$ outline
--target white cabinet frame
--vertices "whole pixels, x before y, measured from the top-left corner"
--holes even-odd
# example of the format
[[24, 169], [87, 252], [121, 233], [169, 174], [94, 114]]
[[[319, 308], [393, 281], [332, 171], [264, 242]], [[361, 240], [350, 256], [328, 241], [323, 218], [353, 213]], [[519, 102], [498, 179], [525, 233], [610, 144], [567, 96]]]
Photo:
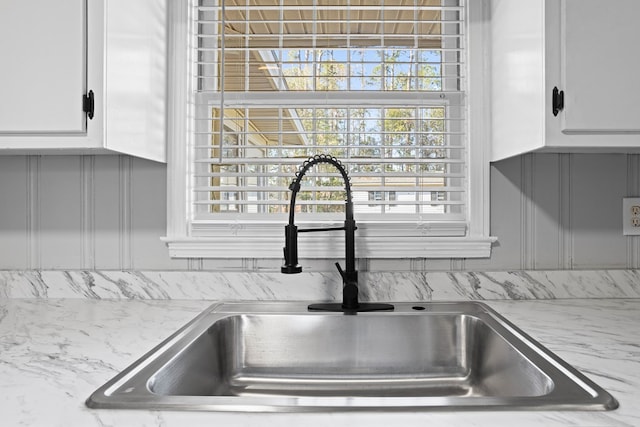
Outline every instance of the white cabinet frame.
[[[640, 84], [624, 85], [624, 77], [616, 76], [616, 68], [635, 75], [640, 74], [640, 62], [636, 53], [638, 40], [625, 35], [629, 26], [637, 16], [640, 3], [630, 0], [614, 0], [604, 3], [591, 0], [491, 0], [491, 117], [492, 147], [491, 160], [495, 161], [530, 152], [640, 152], [640, 133], [637, 129], [621, 128], [610, 115], [598, 117], [599, 122], [581, 129], [572, 128], [572, 115], [591, 108], [616, 108], [610, 105], [602, 105], [592, 97], [583, 96], [590, 87], [583, 82], [595, 81], [599, 78], [620, 79], [609, 87], [608, 99], [640, 99]], [[579, 17], [581, 25], [595, 33], [608, 33], [603, 39], [618, 41], [607, 49], [616, 51], [616, 63], [612, 64], [608, 76], [599, 76], [602, 67], [575, 71], [575, 64], [580, 64], [581, 58], [595, 47], [585, 45], [583, 49], [577, 49], [576, 36], [566, 34], [567, 29], [575, 28], [574, 18], [566, 15], [588, 4], [592, 4], [591, 12]], [[552, 108], [554, 88], [564, 92], [564, 104], [555, 116]], [[619, 15], [597, 14], [593, 11], [610, 8], [626, 10], [624, 22], [612, 22], [620, 19]], [[640, 124], [640, 109], [637, 102], [625, 102], [625, 115], [636, 115]]]
[[[86, 90], [94, 93], [94, 118], [86, 120], [86, 130], [67, 132], [0, 132], [0, 154], [105, 154], [122, 153], [162, 162], [166, 162], [166, 67], [167, 0], [85, 0], [86, 16]], [[41, 72], [47, 72], [46, 64], [40, 64]], [[34, 110], [38, 108], [37, 99], [34, 99]], [[15, 82], [23, 86], [29, 82]], [[30, 21], [23, 25], [33, 25]]]

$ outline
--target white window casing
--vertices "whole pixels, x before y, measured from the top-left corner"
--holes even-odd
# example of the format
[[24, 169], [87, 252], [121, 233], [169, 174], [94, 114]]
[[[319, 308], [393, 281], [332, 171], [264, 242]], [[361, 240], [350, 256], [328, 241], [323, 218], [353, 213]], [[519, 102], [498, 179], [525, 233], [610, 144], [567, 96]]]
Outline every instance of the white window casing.
[[[166, 241], [172, 257], [205, 258], [281, 258], [290, 194], [288, 187], [300, 165], [313, 154], [334, 154], [348, 169], [354, 196], [357, 258], [454, 258], [489, 257], [494, 238], [489, 236], [488, 102], [485, 95], [489, 93], [484, 77], [487, 53], [482, 42], [485, 30], [483, 2], [456, 0], [391, 2], [392, 6], [355, 6], [344, 0], [331, 7], [318, 0], [231, 0], [183, 0], [170, 3], [168, 222]], [[343, 222], [344, 186], [335, 170], [318, 166], [305, 177], [297, 205], [296, 220], [297, 225], [334, 226]], [[332, 258], [343, 251], [343, 232], [327, 232], [300, 237], [300, 258]]]

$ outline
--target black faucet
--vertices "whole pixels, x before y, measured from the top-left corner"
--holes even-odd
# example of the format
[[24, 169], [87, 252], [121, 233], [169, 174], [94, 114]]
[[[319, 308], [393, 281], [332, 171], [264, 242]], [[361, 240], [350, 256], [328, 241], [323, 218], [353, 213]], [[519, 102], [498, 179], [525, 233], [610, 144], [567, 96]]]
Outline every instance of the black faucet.
[[[325, 311], [354, 312], [389, 310], [393, 310], [393, 305], [378, 303], [359, 303], [358, 298], [358, 273], [355, 267], [355, 232], [357, 228], [353, 215], [353, 206], [350, 182], [346, 170], [340, 161], [331, 156], [320, 154], [312, 157], [305, 161], [300, 168], [289, 188], [292, 192], [289, 213], [289, 221], [285, 228], [285, 241], [284, 254], [285, 262], [280, 271], [286, 274], [294, 274], [302, 272], [302, 268], [298, 263], [297, 239], [298, 233], [341, 230], [345, 230], [345, 260], [346, 266], [344, 271], [337, 261], [335, 264], [343, 280], [343, 303], [324, 303], [312, 304], [308, 306], [309, 310]], [[340, 173], [345, 183], [346, 197], [344, 227], [339, 227], [300, 229], [294, 224], [294, 218], [296, 197], [301, 188], [300, 182], [310, 168], [320, 163], [327, 163], [333, 165]]]

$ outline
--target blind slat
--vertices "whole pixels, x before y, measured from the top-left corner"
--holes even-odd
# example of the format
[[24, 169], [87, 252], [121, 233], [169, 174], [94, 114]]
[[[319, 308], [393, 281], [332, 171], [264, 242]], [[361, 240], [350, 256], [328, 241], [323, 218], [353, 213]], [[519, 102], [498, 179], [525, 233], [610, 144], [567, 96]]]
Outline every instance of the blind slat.
[[[280, 164], [299, 165], [306, 160], [308, 156], [297, 158], [253, 158], [249, 160], [242, 158], [226, 158], [222, 160], [213, 158], [196, 159], [196, 163], [200, 163], [214, 165], [244, 165], [248, 166], [255, 165], [276, 165]], [[446, 163], [457, 164], [465, 164], [465, 159], [425, 159], [421, 162], [411, 158], [377, 158], [357, 159], [352, 158], [348, 159], [341, 159], [342, 163], [347, 165], [351, 164], [370, 165], [374, 163], [385, 164], [420, 165], [427, 164], [442, 164]]]
[[[287, 200], [208, 200], [204, 201], [196, 201], [195, 204], [200, 205], [218, 206], [225, 205], [261, 205], [288, 206], [290, 202]], [[361, 201], [357, 200], [353, 200], [354, 206], [363, 205], [376, 205], [380, 206], [391, 205], [400, 205], [409, 206], [416, 205], [416, 201], [407, 201], [399, 200], [385, 201], [367, 200]], [[296, 200], [296, 205], [307, 206], [321, 205], [334, 206], [344, 206], [345, 200]], [[460, 206], [464, 205], [464, 201], [440, 200], [427, 200], [423, 203], [427, 205], [450, 206]]]
[[[300, 148], [295, 146], [289, 145], [267, 144], [238, 144], [231, 147], [235, 149], [260, 149], [283, 150], [290, 150]], [[331, 149], [345, 149], [349, 148], [358, 149], [374, 149], [378, 150], [385, 149], [406, 149], [406, 146], [398, 145], [363, 145], [357, 146], [340, 144], [342, 145], [331, 145]], [[418, 145], [410, 148], [417, 151], [455, 150], [462, 150], [466, 148], [461, 146], [439, 145]], [[206, 145], [202, 146], [194, 146], [193, 148], [197, 150], [201, 149], [206, 150], [210, 150], [219, 149], [220, 147], [216, 145]], [[329, 148], [324, 145], [318, 145], [311, 144], [303, 146], [306, 149], [314, 149], [321, 150]], [[252, 135], [252, 133], [245, 133], [242, 135]], [[408, 133], [406, 133], [412, 135], [414, 134]]]
[[[275, 11], [288, 10], [301, 11], [306, 10], [310, 11], [319, 10], [335, 11], [336, 4], [324, 4], [305, 5], [297, 3], [289, 5], [286, 2], [278, 5], [263, 4], [259, 6], [251, 5], [241, 5], [225, 4], [225, 10], [230, 11], [243, 11], [254, 9], [264, 11]], [[419, 6], [421, 10], [438, 11], [452, 11], [459, 12], [463, 10], [463, 6], [435, 6], [426, 4]], [[380, 4], [370, 5], [363, 4], [359, 5], [353, 5], [349, 4], [349, 10], [354, 11], [380, 11]], [[414, 5], [386, 4], [386, 9], [414, 11], [415, 7]], [[194, 9], [201, 11], [211, 11], [216, 12], [220, 10], [220, 6], [209, 6], [208, 5], [195, 5]]]
[[[284, 178], [290, 181], [293, 180], [291, 173], [267, 173], [245, 172], [213, 172], [209, 173], [195, 173], [193, 177], [200, 178], [218, 178], [245, 177], [252, 179], [265, 177]], [[465, 174], [441, 173], [433, 173], [389, 172], [385, 172], [374, 175], [377, 178], [404, 178], [408, 179], [425, 178], [464, 178]], [[312, 170], [305, 175], [309, 178], [324, 177], [340, 177], [340, 173], [315, 173]], [[371, 177], [371, 174], [365, 174], [354, 172], [349, 173], [350, 178], [358, 178]]]
[[[200, 192], [209, 192], [213, 191], [232, 192], [285, 192], [289, 191], [288, 186], [272, 186], [268, 187], [252, 186], [239, 186], [221, 186], [195, 187], [193, 191]], [[441, 192], [464, 192], [465, 188], [457, 187], [432, 186], [425, 185], [421, 186], [384, 186], [384, 192], [400, 192], [410, 190], [417, 192], [432, 192], [436, 191]], [[324, 186], [302, 185], [300, 192], [314, 191], [337, 192], [342, 192], [345, 190], [344, 186]], [[362, 191], [371, 192], [380, 191], [380, 186], [359, 186], [353, 186], [353, 191]]]

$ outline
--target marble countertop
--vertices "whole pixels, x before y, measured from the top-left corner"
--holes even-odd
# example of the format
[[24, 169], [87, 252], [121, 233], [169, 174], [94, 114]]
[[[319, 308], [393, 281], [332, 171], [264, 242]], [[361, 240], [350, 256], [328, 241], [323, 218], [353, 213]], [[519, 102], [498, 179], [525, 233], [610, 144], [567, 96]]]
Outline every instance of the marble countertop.
[[329, 426], [366, 425], [371, 427], [392, 425], [467, 426], [640, 426], [640, 333], [640, 299], [582, 299], [519, 301], [491, 301], [487, 303], [537, 340], [581, 371], [616, 397], [621, 405], [616, 411], [600, 412], [583, 411], [441, 412], [291, 414], [263, 414], [151, 411], [95, 410], [84, 407], [84, 400], [97, 388], [149, 350], [212, 303], [200, 300], [121, 300], [35, 299], [0, 299], [0, 424], [15, 426], [189, 426], [210, 425], [231, 426], [282, 425]]

